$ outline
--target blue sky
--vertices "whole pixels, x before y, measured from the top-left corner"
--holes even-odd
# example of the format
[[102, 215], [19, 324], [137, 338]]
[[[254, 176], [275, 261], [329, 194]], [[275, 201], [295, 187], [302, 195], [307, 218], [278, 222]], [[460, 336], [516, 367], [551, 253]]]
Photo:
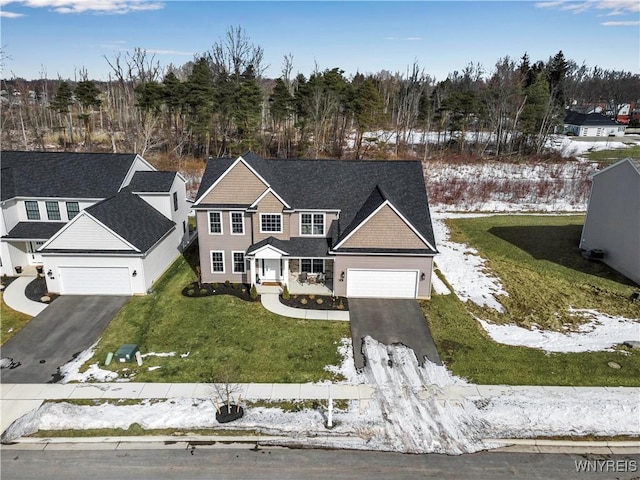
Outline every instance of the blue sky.
[[408, 2], [360, 1], [356, 2], [268, 1], [257, 2], [122, 0], [0, 0], [0, 19], [4, 77], [40, 78], [45, 71], [48, 78], [74, 78], [74, 71], [85, 68], [93, 79], [106, 79], [110, 69], [104, 57], [112, 58], [138, 47], [154, 52], [161, 65], [182, 65], [220, 40], [230, 26], [241, 26], [253, 43], [263, 47], [265, 55], [266, 77], [280, 77], [284, 54], [293, 54], [293, 73], [310, 74], [316, 64], [321, 70], [340, 66], [348, 75], [358, 72], [371, 73], [383, 70], [405, 72], [415, 61], [431, 76], [441, 81], [454, 70], [462, 70], [469, 62], [480, 63], [489, 74], [499, 58], [508, 56], [518, 60], [526, 51], [532, 61], [545, 60], [562, 50], [567, 58], [586, 65], [640, 73], [640, 4], [639, 0], [467, 1], [412, 1]]

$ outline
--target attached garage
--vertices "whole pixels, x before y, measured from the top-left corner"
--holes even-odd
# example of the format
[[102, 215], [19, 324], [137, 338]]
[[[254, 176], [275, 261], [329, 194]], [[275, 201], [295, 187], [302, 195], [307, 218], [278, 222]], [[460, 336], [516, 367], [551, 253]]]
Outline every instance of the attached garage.
[[127, 267], [61, 267], [58, 268], [58, 273], [60, 277], [60, 294], [73, 295], [132, 295], [131, 276]]
[[379, 298], [416, 298], [418, 291], [419, 272], [415, 270], [367, 269], [347, 269], [347, 297], [360, 298], [374, 297]]

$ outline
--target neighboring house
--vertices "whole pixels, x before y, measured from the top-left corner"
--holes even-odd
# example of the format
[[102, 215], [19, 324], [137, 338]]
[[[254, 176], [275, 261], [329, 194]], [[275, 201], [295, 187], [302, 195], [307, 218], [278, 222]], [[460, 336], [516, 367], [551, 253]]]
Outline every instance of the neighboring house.
[[188, 239], [187, 217], [190, 207], [186, 199], [185, 180], [175, 172], [159, 172], [139, 155], [129, 154], [31, 152], [2, 152], [1, 162], [2, 186], [1, 209], [2, 216], [0, 250], [3, 274], [12, 275], [16, 267], [43, 266], [49, 292], [64, 294], [145, 294], [179, 254], [179, 249]]
[[592, 185], [587, 214], [579, 247], [593, 257], [602, 257], [602, 261], [640, 285], [640, 159], [627, 158], [616, 163], [595, 174], [592, 178]]
[[570, 133], [582, 137], [606, 137], [613, 136], [620, 137], [625, 135], [626, 125], [621, 125], [600, 113], [581, 113], [569, 110], [565, 113], [564, 124], [564, 134]]
[[209, 159], [193, 208], [197, 218], [202, 281], [207, 283], [232, 282], [254, 284], [276, 283], [287, 286], [292, 294], [309, 282], [324, 286], [327, 294], [352, 297], [430, 298], [433, 255], [437, 254], [421, 165], [420, 161], [360, 161], [264, 159], [251, 152], [237, 158]]

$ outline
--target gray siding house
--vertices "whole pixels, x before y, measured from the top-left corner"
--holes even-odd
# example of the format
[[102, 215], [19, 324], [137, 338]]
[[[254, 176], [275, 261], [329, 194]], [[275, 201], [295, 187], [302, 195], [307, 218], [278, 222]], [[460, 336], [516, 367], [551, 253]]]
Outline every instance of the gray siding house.
[[586, 218], [581, 237], [580, 248], [587, 252], [602, 250], [604, 255], [602, 261], [638, 284], [640, 284], [640, 159], [627, 158], [608, 167], [594, 175]]
[[202, 282], [208, 283], [226, 282], [286, 286], [291, 293], [304, 292], [311, 283], [318, 292], [337, 296], [399, 298], [430, 298], [432, 263], [436, 251], [421, 163], [417, 161], [357, 161], [264, 159], [251, 152], [238, 157], [209, 159], [193, 208], [197, 217]]

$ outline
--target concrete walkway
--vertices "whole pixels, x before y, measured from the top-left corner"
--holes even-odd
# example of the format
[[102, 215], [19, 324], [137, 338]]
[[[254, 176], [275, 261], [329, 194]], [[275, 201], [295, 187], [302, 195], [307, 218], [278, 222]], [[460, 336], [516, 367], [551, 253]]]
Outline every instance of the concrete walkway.
[[46, 304], [30, 301], [25, 295], [25, 290], [28, 284], [35, 280], [36, 276], [21, 276], [12, 282], [3, 292], [3, 300], [8, 307], [19, 312], [24, 313], [33, 317], [42, 312], [47, 306]]
[[263, 293], [261, 296], [261, 302], [265, 309], [282, 316], [293, 318], [315, 320], [349, 321], [349, 311], [327, 310], [317, 310], [293, 308], [282, 304], [277, 293]]

